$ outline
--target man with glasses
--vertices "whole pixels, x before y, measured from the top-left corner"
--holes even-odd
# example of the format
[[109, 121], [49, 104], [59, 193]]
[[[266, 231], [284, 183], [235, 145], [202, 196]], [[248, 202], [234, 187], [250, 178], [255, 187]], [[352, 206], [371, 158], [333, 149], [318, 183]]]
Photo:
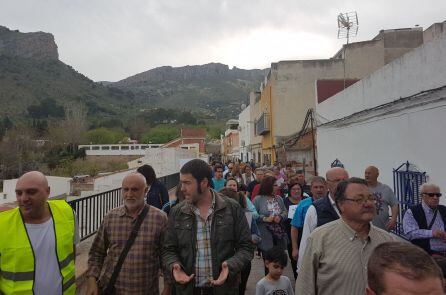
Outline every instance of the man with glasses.
[[439, 200], [442, 195], [438, 186], [434, 184], [423, 184], [421, 188], [421, 194], [422, 202], [419, 204], [408, 209], [405, 214], [403, 220], [403, 227], [406, 237], [414, 244], [422, 248], [430, 254], [439, 254], [444, 256], [446, 252], [446, 234], [445, 230], [446, 212], [446, 206], [439, 205]]
[[340, 214], [340, 219], [326, 224], [316, 229], [309, 237], [302, 264], [296, 284], [296, 294], [364, 294], [367, 284], [367, 264], [370, 256], [375, 248], [382, 243], [396, 240], [396, 238], [387, 232], [374, 226], [371, 222], [376, 215], [375, 200], [364, 179], [356, 178], [351, 178], [338, 184], [334, 195], [336, 204]]
[[[308, 237], [316, 228], [339, 218], [339, 213], [335, 203], [335, 199], [334, 196], [336, 188], [339, 182], [348, 179], [348, 173], [344, 168], [338, 167], [334, 167], [326, 172], [326, 177], [329, 194], [324, 197], [314, 201], [312, 205], [308, 209], [304, 221], [302, 233], [302, 237], [298, 253], [298, 257], [303, 257], [305, 252]], [[298, 272], [302, 264], [302, 259], [298, 259]]]

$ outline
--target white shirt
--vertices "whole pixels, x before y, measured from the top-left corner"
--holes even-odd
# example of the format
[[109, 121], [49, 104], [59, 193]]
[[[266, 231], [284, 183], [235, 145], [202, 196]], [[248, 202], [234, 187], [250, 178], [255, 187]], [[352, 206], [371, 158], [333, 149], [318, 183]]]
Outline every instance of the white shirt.
[[[308, 209], [305, 216], [303, 229], [301, 242], [299, 248], [299, 257], [297, 263], [297, 270], [298, 272], [301, 267], [302, 263], [305, 252], [305, 249], [307, 245], [307, 242], [308, 238], [312, 232], [316, 229], [317, 225], [317, 219], [318, 221], [317, 213], [316, 209], [314, 205], [311, 205]], [[340, 216], [340, 214], [336, 205], [330, 195], [329, 194], [329, 198], [330, 202], [338, 216]]]
[[47, 222], [40, 224], [25, 224], [34, 253], [35, 261], [35, 273], [34, 294], [46, 294], [50, 295], [57, 294], [62, 294], [62, 277], [60, 273], [56, 252], [55, 244], [55, 236], [53, 223], [53, 219], [51, 217]]

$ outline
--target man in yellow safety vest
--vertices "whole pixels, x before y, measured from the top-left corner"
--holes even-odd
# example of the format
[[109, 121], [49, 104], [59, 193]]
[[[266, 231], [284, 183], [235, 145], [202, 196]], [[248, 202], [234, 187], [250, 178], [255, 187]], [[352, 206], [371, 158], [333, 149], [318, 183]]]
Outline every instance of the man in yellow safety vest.
[[74, 262], [75, 254], [74, 246], [77, 241], [75, 226], [75, 218], [72, 208], [63, 200], [48, 201], [50, 190], [46, 177], [42, 173], [33, 171], [25, 174], [17, 180], [16, 193], [18, 208], [13, 209], [0, 213], [0, 294], [75, 294], [76, 290], [75, 279], [75, 266]]

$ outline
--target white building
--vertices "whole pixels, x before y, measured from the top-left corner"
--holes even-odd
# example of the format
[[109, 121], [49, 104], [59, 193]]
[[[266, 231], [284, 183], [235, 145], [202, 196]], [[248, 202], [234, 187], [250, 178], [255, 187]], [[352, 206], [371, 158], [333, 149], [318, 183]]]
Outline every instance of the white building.
[[[71, 187], [70, 186], [72, 178], [52, 176], [46, 176], [50, 189], [50, 198], [65, 196], [69, 196]], [[17, 200], [16, 199], [15, 189], [18, 179], [11, 179], [7, 180], [4, 180], [3, 185], [3, 191], [0, 195], [0, 204], [13, 202]]]
[[246, 162], [253, 158], [252, 153], [250, 148], [251, 142], [251, 129], [254, 129], [254, 121], [251, 117], [251, 106], [249, 105], [243, 109], [238, 118], [239, 122], [239, 145], [240, 157], [241, 161]]
[[350, 175], [363, 177], [365, 166], [374, 165], [380, 169], [380, 181], [393, 187], [393, 170], [408, 160], [422, 171], [426, 171], [430, 182], [438, 184], [444, 193], [446, 189], [446, 159], [445, 155], [446, 139], [445, 133], [446, 119], [446, 38], [440, 38], [423, 45], [395, 60], [352, 86], [317, 105], [317, 119], [323, 123], [318, 126], [317, 137], [319, 172], [323, 175], [333, 160], [338, 159], [344, 164]]
[[84, 148], [87, 156], [130, 156], [136, 155], [144, 156], [146, 150], [160, 147], [163, 144], [104, 144], [102, 145], [98, 144], [93, 145], [78, 145], [79, 149]]

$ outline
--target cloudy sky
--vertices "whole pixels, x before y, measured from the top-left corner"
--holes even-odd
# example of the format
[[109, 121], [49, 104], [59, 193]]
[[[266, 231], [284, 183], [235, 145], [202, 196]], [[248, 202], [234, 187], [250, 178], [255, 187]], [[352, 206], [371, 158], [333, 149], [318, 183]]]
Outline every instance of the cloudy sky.
[[332, 57], [345, 41], [337, 39], [337, 15], [341, 12], [357, 11], [360, 25], [358, 35], [352, 41], [361, 41], [371, 39], [382, 29], [409, 27], [416, 25], [428, 28], [432, 23], [446, 21], [446, 1], [442, 0], [365, 0], [348, 1], [326, 0], [229, 0], [12, 0], [0, 0], [0, 24], [23, 32], [44, 31], [54, 34], [58, 46], [60, 59], [95, 81], [116, 81], [143, 71], [163, 65], [180, 66], [219, 62], [245, 69], [269, 67], [270, 63], [282, 60], [322, 58]]

